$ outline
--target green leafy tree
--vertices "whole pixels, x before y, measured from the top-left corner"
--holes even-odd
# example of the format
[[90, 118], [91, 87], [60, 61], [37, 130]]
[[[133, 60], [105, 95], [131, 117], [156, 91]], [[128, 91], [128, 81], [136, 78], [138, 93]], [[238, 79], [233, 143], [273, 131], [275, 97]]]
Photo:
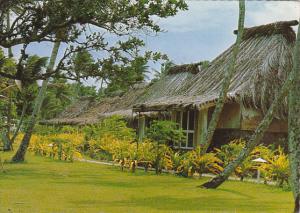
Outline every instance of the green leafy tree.
[[83, 87], [81, 80], [83, 75], [83, 78], [88, 78], [86, 77], [90, 75], [89, 73], [94, 73], [96, 69], [97, 71], [97, 65], [94, 60], [92, 56], [87, 50], [84, 49], [76, 53], [72, 56], [71, 62], [72, 60], [72, 65], [71, 69], [73, 70], [73, 74], [76, 82], [73, 86], [75, 90], [75, 97], [77, 98], [81, 96], [83, 96], [83, 90], [87, 87]]
[[167, 75], [168, 72], [171, 67], [175, 66], [175, 63], [169, 60], [165, 61], [167, 62], [162, 63], [161, 67], [159, 71], [158, 70], [154, 70], [154, 77], [152, 81], [153, 82], [157, 81], [163, 77]]
[[67, 107], [72, 101], [73, 95], [71, 85], [67, 83], [65, 79], [55, 80], [55, 79], [49, 83], [49, 86], [44, 99], [41, 109], [40, 116], [41, 114], [41, 119], [49, 119], [55, 117]]
[[126, 92], [129, 88], [135, 84], [139, 83], [144, 82], [147, 77], [148, 72], [149, 73], [146, 59], [142, 57], [135, 57], [135, 59], [131, 61], [128, 65], [120, 68], [119, 69], [117, 68], [112, 72], [108, 70], [104, 73], [105, 77], [104, 79], [107, 85], [107, 87], [105, 90], [105, 94], [109, 95], [113, 94], [117, 92]]
[[[69, 62], [72, 55], [77, 52], [87, 49], [94, 49], [98, 51], [102, 51], [107, 56], [97, 61], [98, 67], [98, 72], [88, 73], [88, 76], [82, 73], [81, 78], [102, 76], [102, 70], [110, 67], [113, 73], [120, 67], [126, 67], [127, 64], [134, 60], [134, 54], [142, 55], [138, 50], [145, 43], [134, 36], [137, 31], [146, 30], [156, 32], [162, 31], [153, 18], [155, 16], [164, 18], [175, 15], [178, 10], [188, 8], [183, 0], [153, 1], [137, 1], [128, 3], [127, 0], [118, 1], [110, 0], [65, 1], [55, 0], [39, 2], [41, 1], [14, 0], [16, 1], [8, 1], [0, 5], [1, 11], [0, 18], [0, 46], [7, 48], [23, 43], [23, 47], [20, 62], [27, 58], [26, 49], [31, 42], [40, 42], [47, 41], [54, 42], [51, 58], [45, 73], [40, 73], [30, 78], [32, 80], [44, 79], [43, 84], [38, 93], [34, 106], [31, 117], [25, 129], [25, 134], [20, 146], [16, 154], [13, 158], [14, 162], [23, 161], [31, 137], [32, 131], [37, 119], [46, 91], [48, 83], [50, 77], [65, 78], [75, 80], [73, 71]], [[0, 72], [0, 76], [12, 79], [17, 79], [22, 82], [28, 80], [25, 73], [17, 65], [17, 70], [12, 73]], [[54, 66], [58, 50], [62, 41], [69, 45], [55, 68]], [[112, 45], [104, 39], [106, 35], [103, 31], [125, 38], [120, 40]], [[146, 52], [143, 57], [150, 59], [157, 60], [163, 57], [158, 53]], [[4, 21], [2, 13], [12, 11], [11, 17], [13, 17], [12, 23], [9, 25]], [[91, 25], [99, 30], [99, 32], [91, 33], [87, 33], [87, 28]], [[18, 12], [14, 12], [13, 8], [17, 8]]]

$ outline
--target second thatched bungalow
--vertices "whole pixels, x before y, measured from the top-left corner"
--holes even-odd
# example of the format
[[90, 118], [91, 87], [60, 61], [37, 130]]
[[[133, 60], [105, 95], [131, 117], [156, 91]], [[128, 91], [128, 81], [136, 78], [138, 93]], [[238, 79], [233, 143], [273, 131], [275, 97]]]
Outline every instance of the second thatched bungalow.
[[[105, 118], [115, 115], [121, 116], [134, 126], [135, 118], [137, 114], [132, 112], [132, 107], [139, 97], [144, 93], [146, 89], [149, 85], [145, 83], [141, 83], [132, 86], [127, 92], [113, 95], [110, 97], [105, 97], [98, 101], [93, 97], [82, 97], [78, 100], [69, 106], [59, 115], [55, 118], [47, 120], [40, 122], [41, 124], [48, 125], [77, 125], [79, 126], [95, 124]], [[156, 115], [158, 113], [151, 113]]]
[[[231, 81], [225, 105], [214, 136], [214, 142], [213, 146], [218, 146], [227, 142], [231, 139], [236, 138], [243, 137], [247, 138], [255, 129], [263, 117], [281, 87], [292, 67], [292, 55], [295, 38], [295, 33], [291, 27], [299, 23], [296, 21], [289, 21], [285, 22], [279, 22], [245, 29], [243, 40], [241, 44], [235, 67], [236, 71]], [[177, 122], [187, 134], [186, 142], [180, 144], [180, 148], [190, 149], [194, 148], [198, 143], [206, 130], [211, 117], [220, 92], [224, 75], [232, 60], [233, 46], [231, 46], [211, 62], [207, 68], [197, 64], [177, 66], [170, 70], [169, 74], [148, 88], [142, 96], [133, 107], [133, 112], [142, 114], [146, 112], [169, 112], [171, 115], [171, 119]], [[285, 100], [281, 105], [279, 110], [276, 115], [263, 140], [266, 143], [274, 143], [282, 137], [285, 137], [287, 132], [287, 101]]]

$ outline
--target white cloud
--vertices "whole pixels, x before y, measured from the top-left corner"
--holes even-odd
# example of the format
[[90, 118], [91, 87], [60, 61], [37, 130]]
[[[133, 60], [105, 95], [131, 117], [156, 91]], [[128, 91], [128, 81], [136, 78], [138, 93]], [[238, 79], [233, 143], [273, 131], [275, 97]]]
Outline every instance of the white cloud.
[[277, 2], [272, 1], [274, 2], [265, 2], [261, 3], [263, 6], [257, 9], [250, 10], [247, 15], [247, 18], [251, 21], [253, 25], [258, 25], [265, 24], [277, 21], [296, 20], [294, 19], [299, 20], [300, 14], [300, 2], [284, 1]]
[[[179, 33], [215, 29], [219, 27], [237, 27], [238, 11], [238, 1], [188, 1], [189, 9], [188, 11], [180, 11], [176, 16], [157, 20], [161, 27], [169, 32], [177, 32]], [[248, 27], [279, 21], [299, 19], [300, 13], [300, 2], [290, 1], [246, 1], [246, 15], [245, 22]]]
[[158, 23], [165, 29], [169, 32], [184, 32], [199, 31], [204, 29], [213, 28], [224, 21], [223, 16], [234, 16], [231, 18], [237, 18], [238, 12], [238, 2], [225, 2], [203, 1], [195, 1], [193, 2], [188, 2], [189, 10], [185, 11], [181, 11], [175, 16], [164, 19], [160, 19]]

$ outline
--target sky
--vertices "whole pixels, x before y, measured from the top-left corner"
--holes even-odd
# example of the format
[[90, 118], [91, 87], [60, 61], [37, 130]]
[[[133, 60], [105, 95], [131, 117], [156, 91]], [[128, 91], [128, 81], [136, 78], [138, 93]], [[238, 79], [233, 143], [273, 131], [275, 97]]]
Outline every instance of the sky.
[[[166, 31], [155, 36], [151, 36], [141, 35], [141, 38], [145, 41], [147, 50], [159, 51], [166, 54], [176, 64], [181, 64], [197, 62], [205, 60], [212, 60], [234, 43], [235, 37], [233, 30], [237, 29], [238, 15], [238, 1], [203, 1], [196, 0], [192, 1], [186, 1], [189, 8], [187, 11], [181, 11], [173, 17], [157, 20], [158, 24]], [[258, 25], [279, 21], [294, 20], [299, 20], [300, 14], [300, 1], [246, 1], [245, 27], [252, 27]], [[51, 52], [52, 44], [47, 43], [32, 45], [28, 50], [28, 54], [37, 54], [41, 56], [49, 56]], [[149, 63], [150, 69], [159, 69], [161, 64], [155, 64]], [[92, 78], [84, 84], [99, 86]], [[295, 26], [293, 30], [298, 30]]]

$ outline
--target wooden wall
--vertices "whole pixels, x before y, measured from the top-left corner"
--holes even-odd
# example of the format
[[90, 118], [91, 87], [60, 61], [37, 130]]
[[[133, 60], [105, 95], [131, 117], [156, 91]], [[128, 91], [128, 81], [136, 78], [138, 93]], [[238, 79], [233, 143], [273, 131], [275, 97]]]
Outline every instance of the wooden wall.
[[[243, 132], [247, 132], [249, 134], [254, 131], [261, 121], [263, 117], [261, 113], [257, 110], [244, 107], [237, 103], [228, 103], [225, 104], [219, 121], [217, 126], [217, 130], [220, 130], [224, 135], [224, 131], [230, 133], [228, 132], [234, 131], [239, 133]], [[206, 131], [214, 109], [214, 106], [209, 108], [199, 110], [201, 111], [196, 111], [195, 116], [195, 125], [194, 144], [195, 146], [200, 143], [201, 138]], [[266, 134], [272, 135], [267, 139], [266, 137], [265, 141], [269, 141], [271, 136], [276, 138], [283, 135], [287, 133], [287, 121], [285, 121], [274, 119], [268, 130]], [[171, 120], [176, 121], [176, 111], [172, 111]], [[236, 138], [239, 137], [235, 134]]]
[[241, 114], [240, 105], [236, 103], [228, 103], [230, 104], [225, 104], [221, 114], [221, 116], [217, 126], [218, 129], [239, 129], [241, 125]]
[[[253, 133], [253, 131], [236, 129], [229, 129], [231, 130], [223, 129], [217, 129], [213, 137], [213, 142], [210, 147], [210, 150], [213, 150], [213, 148], [220, 148], [222, 145], [227, 144], [234, 139], [242, 138], [243, 139], [247, 141], [249, 141], [249, 140]], [[276, 147], [280, 145], [282, 147], [286, 149], [287, 149], [287, 133], [271, 132], [266, 132], [260, 142], [261, 144], [268, 145], [273, 145]]]
[[[242, 120], [241, 125], [241, 130], [255, 130], [263, 118], [263, 117], [262, 113], [257, 110], [252, 109], [248, 108], [241, 107]], [[288, 125], [287, 121], [286, 121], [275, 119], [274, 118], [267, 132], [272, 132], [277, 133], [275, 132], [282, 133], [286, 133], [287, 131]]]

